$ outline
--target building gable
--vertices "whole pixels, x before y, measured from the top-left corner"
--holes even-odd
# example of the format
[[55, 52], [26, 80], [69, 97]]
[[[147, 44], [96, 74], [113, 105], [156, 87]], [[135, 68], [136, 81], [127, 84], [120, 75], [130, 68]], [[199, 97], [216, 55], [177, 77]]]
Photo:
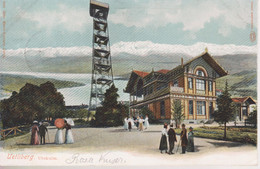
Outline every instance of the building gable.
[[205, 69], [208, 76], [214, 78], [218, 78], [227, 75], [227, 72], [216, 62], [214, 58], [213, 58], [206, 52], [201, 55], [191, 60], [185, 64], [185, 68], [186, 72], [191, 73], [196, 73], [194, 72], [197, 67], [203, 67]]

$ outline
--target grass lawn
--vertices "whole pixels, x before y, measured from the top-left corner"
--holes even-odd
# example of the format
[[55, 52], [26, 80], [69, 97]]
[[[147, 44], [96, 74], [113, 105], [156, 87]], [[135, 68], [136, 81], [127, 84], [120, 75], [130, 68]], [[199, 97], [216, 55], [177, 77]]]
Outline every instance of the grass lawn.
[[[257, 144], [257, 129], [249, 127], [227, 127], [227, 139], [225, 140], [237, 142], [248, 143], [255, 145]], [[207, 138], [219, 140], [222, 140], [224, 135], [224, 127], [210, 127], [207, 126], [203, 127], [193, 128], [195, 138], [196, 137]], [[180, 135], [181, 129], [176, 129], [176, 133]]]

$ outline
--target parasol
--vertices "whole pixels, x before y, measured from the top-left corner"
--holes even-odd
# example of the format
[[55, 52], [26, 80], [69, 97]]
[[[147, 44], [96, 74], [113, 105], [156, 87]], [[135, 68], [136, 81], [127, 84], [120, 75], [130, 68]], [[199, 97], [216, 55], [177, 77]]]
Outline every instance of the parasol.
[[64, 119], [59, 118], [55, 120], [55, 123], [54, 123], [57, 128], [64, 128], [65, 124]]
[[75, 125], [73, 120], [70, 118], [66, 118], [63, 120], [66, 120], [69, 125], [74, 126]]

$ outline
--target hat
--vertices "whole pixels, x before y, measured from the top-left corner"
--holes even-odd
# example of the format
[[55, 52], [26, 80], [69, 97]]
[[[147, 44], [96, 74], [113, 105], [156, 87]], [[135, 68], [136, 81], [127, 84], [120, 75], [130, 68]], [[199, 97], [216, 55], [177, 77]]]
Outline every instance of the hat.
[[34, 120], [36, 121], [33, 121], [33, 124], [37, 123], [38, 125], [38, 121]]
[[193, 129], [191, 126], [189, 129]]

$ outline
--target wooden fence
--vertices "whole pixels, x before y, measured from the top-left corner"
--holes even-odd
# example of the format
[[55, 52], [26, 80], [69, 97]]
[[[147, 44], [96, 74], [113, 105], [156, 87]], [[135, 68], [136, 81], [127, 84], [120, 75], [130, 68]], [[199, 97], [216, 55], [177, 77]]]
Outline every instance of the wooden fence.
[[18, 132], [23, 133], [22, 129], [21, 131], [20, 129], [24, 127], [27, 127], [25, 126], [15, 126], [17, 127], [7, 128], [9, 129], [4, 129], [0, 131], [1, 136], [4, 140], [7, 136], [12, 135], [17, 135]]

